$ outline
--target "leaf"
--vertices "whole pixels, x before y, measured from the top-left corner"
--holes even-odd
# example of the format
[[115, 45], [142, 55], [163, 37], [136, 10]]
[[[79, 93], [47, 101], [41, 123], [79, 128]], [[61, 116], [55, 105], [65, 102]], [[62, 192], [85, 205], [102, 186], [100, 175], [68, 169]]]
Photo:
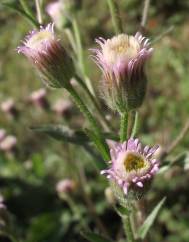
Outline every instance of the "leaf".
[[6, 2], [5, 1], [1, 3], [2, 5], [11, 9], [15, 11], [25, 18], [31, 23], [32, 23], [33, 26], [38, 27], [39, 27], [39, 25], [37, 21], [29, 14], [19, 7], [17, 2], [12, 1]]
[[156, 206], [152, 211], [148, 217], [146, 219], [141, 227], [139, 228], [138, 233], [138, 237], [142, 239], [144, 239], [146, 236], [150, 228], [154, 222], [156, 217], [157, 217], [158, 214], [166, 199], [166, 197], [164, 197]]
[[82, 131], [75, 131], [71, 129], [66, 126], [60, 125], [45, 125], [41, 126], [31, 127], [31, 129], [38, 132], [45, 133], [50, 136], [57, 140], [61, 140], [67, 142], [73, 143], [78, 145], [82, 145], [89, 142], [89, 139], [86, 134]]
[[106, 143], [104, 144], [103, 140], [92, 131], [88, 129], [85, 129], [85, 131], [90, 139], [92, 140], [101, 154], [104, 160], [108, 161], [110, 159], [109, 154], [108, 145]]
[[131, 212], [130, 209], [127, 208], [122, 206], [118, 206], [116, 207], [115, 208], [115, 209], [117, 213], [120, 217], [128, 216], [130, 213]]
[[81, 233], [84, 238], [91, 242], [113, 242], [109, 240], [98, 234], [91, 232], [83, 232]]
[[44, 133], [57, 140], [71, 143], [77, 145], [81, 145], [88, 153], [94, 157], [95, 161], [95, 166], [100, 170], [106, 168], [106, 165], [104, 161], [99, 154], [93, 148], [90, 143], [90, 139], [88, 137], [85, 132], [76, 130], [78, 131], [73, 130], [66, 126], [60, 125], [45, 125], [41, 126], [31, 127], [32, 130], [38, 132]]

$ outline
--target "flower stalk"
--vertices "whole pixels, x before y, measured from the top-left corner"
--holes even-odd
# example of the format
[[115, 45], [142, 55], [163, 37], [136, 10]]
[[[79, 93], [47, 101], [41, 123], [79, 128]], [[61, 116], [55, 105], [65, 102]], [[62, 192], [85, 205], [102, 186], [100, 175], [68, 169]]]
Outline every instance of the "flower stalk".
[[134, 138], [137, 132], [139, 119], [139, 116], [137, 111], [134, 111], [133, 117], [134, 116], [132, 125], [131, 138]]
[[129, 214], [128, 216], [126, 215], [121, 217], [123, 218], [122, 219], [124, 231], [127, 239], [126, 241], [129, 242], [135, 242], [135, 240], [132, 228], [131, 220]]
[[36, 9], [37, 13], [37, 17], [39, 24], [42, 24], [43, 20], [42, 19], [42, 13], [40, 0], [35, 0]]
[[83, 75], [87, 86], [89, 90], [92, 94], [93, 95], [95, 95], [93, 87], [88, 77], [87, 76], [85, 64], [84, 57], [83, 48], [82, 46], [81, 35], [77, 20], [74, 17], [72, 21], [73, 29], [74, 33], [76, 42], [77, 50], [77, 55], [82, 74]]
[[96, 108], [97, 114], [99, 118], [99, 120], [102, 125], [106, 131], [110, 131], [110, 125], [103, 114], [102, 113], [98, 103], [97, 102], [95, 98], [88, 88], [85, 82], [78, 76], [74, 77], [77, 79], [79, 83], [82, 87], [83, 89], [87, 94], [94, 106]]
[[120, 16], [119, 14], [119, 10], [117, 2], [114, 0], [107, 0], [108, 5], [109, 7], [112, 20], [112, 21], [114, 28], [116, 34], [122, 33], [123, 31], [123, 29]]
[[69, 86], [65, 87], [68, 92], [69, 92], [73, 99], [76, 104], [85, 117], [90, 123], [95, 133], [98, 138], [98, 140], [101, 144], [102, 149], [103, 147], [103, 152], [102, 154], [104, 159], [109, 159], [109, 157], [108, 148], [104, 138], [101, 132], [101, 128], [98, 124], [95, 119], [90, 112], [78, 94], [71, 85], [67, 85]]
[[127, 140], [127, 136], [128, 124], [128, 112], [126, 111], [127, 112], [120, 113], [120, 142], [125, 142], [123, 141]]

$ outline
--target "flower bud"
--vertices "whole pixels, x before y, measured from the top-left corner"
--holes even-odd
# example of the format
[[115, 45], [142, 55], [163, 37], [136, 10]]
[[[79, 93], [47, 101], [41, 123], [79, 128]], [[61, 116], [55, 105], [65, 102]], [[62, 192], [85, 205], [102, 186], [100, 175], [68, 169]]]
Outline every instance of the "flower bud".
[[4, 129], [0, 129], [0, 143], [6, 136], [6, 130]]
[[55, 113], [60, 116], [62, 116], [69, 117], [71, 109], [72, 109], [73, 105], [71, 101], [67, 100], [60, 98], [62, 99], [58, 99], [55, 103], [52, 108]]
[[147, 146], [143, 148], [141, 144], [138, 139], [133, 139], [131, 138], [123, 143], [112, 142], [110, 151], [111, 157], [111, 168], [101, 171], [101, 174], [105, 174], [107, 178], [111, 180], [111, 186], [113, 189], [115, 195], [120, 201], [125, 195], [129, 198], [139, 198], [139, 196], [143, 195], [149, 186], [154, 175], [159, 169], [159, 161], [153, 158], [154, 154], [158, 148], [158, 146], [151, 147]]
[[47, 14], [49, 15], [55, 24], [56, 27], [61, 30], [61, 29], [69, 26], [70, 25], [70, 21], [68, 19], [65, 14], [65, 9], [64, 5], [62, 1], [54, 1], [56, 2], [52, 2], [47, 5], [46, 10]]
[[15, 105], [15, 103], [13, 99], [11, 98], [10, 98], [6, 100], [1, 103], [1, 110], [8, 115], [9, 118], [16, 118], [18, 115], [18, 111]]
[[75, 181], [74, 181], [70, 179], [63, 179], [65, 180], [60, 180], [56, 185], [56, 190], [59, 195], [66, 193], [71, 193], [76, 189], [76, 185]]
[[107, 187], [105, 190], [105, 195], [107, 202], [111, 205], [115, 205], [116, 201], [114, 194], [112, 191], [111, 187]]
[[49, 86], [57, 88], [60, 87], [66, 87], [69, 83], [71, 78], [73, 77], [74, 69], [72, 60], [60, 42], [55, 36], [54, 31], [53, 24], [48, 24], [47, 27], [41, 27], [39, 31], [34, 30], [26, 37], [23, 45], [18, 48], [18, 53], [24, 54], [34, 65], [36, 67], [45, 83]]
[[146, 89], [146, 85], [147, 81], [144, 69], [144, 65], [151, 54], [153, 49], [149, 47], [149, 40], [144, 37], [139, 33], [134, 36], [129, 36], [125, 34], [120, 34], [110, 39], [106, 40], [102, 38], [97, 39], [96, 42], [100, 45], [100, 49], [94, 49], [95, 56], [94, 57], [95, 61], [102, 71], [103, 74], [101, 86], [102, 94], [108, 106], [114, 110], [121, 112], [132, 110], [140, 107], [143, 101], [145, 95]]
[[46, 90], [47, 89], [42, 88], [40, 89], [35, 91], [31, 93], [30, 97], [29, 98], [32, 103], [36, 106], [40, 108], [47, 109], [49, 106], [48, 102], [46, 98], [47, 93]]
[[15, 147], [17, 143], [17, 139], [16, 137], [12, 135], [9, 135], [5, 137], [0, 143], [0, 150], [4, 151], [5, 152], [10, 152], [14, 151]]
[[54, 22], [56, 27], [61, 30], [64, 28], [70, 27], [71, 23], [72, 14], [79, 6], [80, 8], [80, 0], [57, 0], [59, 1], [54, 1], [49, 3], [46, 8], [47, 15], [48, 14], [51, 18], [53, 22]]

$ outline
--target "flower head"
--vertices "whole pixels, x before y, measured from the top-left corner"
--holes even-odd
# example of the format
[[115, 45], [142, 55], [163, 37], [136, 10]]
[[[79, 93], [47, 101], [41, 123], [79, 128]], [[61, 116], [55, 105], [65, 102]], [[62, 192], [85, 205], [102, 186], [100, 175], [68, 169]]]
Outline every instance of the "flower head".
[[75, 190], [76, 186], [76, 184], [74, 180], [70, 179], [62, 179], [64, 180], [60, 180], [56, 185], [56, 190], [59, 194], [66, 193], [71, 193]]
[[47, 5], [46, 10], [47, 14], [49, 15], [55, 24], [55, 25], [57, 28], [62, 30], [62, 28], [70, 27], [71, 21], [71, 15], [74, 9], [75, 11], [79, 6], [78, 1], [74, 0], [58, 0], [56, 1], [51, 2]]
[[6, 130], [4, 129], [0, 129], [0, 143], [6, 136]]
[[111, 168], [101, 171], [101, 174], [106, 174], [107, 178], [113, 180], [121, 188], [122, 188], [125, 195], [129, 194], [130, 189], [135, 190], [142, 189], [148, 181], [150, 181], [159, 168], [159, 162], [153, 157], [155, 153], [159, 146], [150, 147], [146, 145], [143, 149], [142, 145], [138, 139], [133, 139], [131, 138], [123, 143], [118, 143], [114, 142], [110, 151], [111, 157]]
[[37, 90], [33, 92], [32, 92], [29, 98], [29, 99], [32, 103], [38, 107], [43, 108], [48, 108], [49, 105], [47, 100], [46, 97], [47, 93], [46, 89], [42, 88]]
[[15, 102], [12, 98], [10, 98], [2, 102], [0, 106], [1, 110], [5, 113], [11, 118], [15, 118], [17, 117], [19, 112], [18, 111], [16, 107]]
[[11, 135], [7, 135], [0, 143], [0, 150], [7, 152], [9, 152], [13, 151], [17, 143], [17, 138], [15, 136]]
[[61, 87], [66, 85], [70, 80], [73, 75], [73, 64], [71, 59], [66, 52], [66, 51], [54, 34], [53, 24], [49, 24], [45, 27], [41, 27], [39, 31], [35, 30], [31, 31], [28, 36], [26, 36], [25, 40], [22, 46], [18, 47], [18, 52], [24, 54], [36, 67], [40, 73], [43, 79], [49, 86], [56, 87]]
[[55, 102], [55, 103], [52, 108], [58, 115], [62, 116], [66, 115], [64, 116], [69, 116], [71, 110], [73, 106], [72, 102], [68, 100], [63, 99], [65, 98], [61, 98], [59, 99]]
[[55, 26], [59, 29], [60, 29], [65, 26], [66, 26], [68, 21], [65, 15], [64, 14], [64, 6], [62, 1], [55, 1], [50, 3], [49, 3], [46, 8], [46, 11], [47, 13], [51, 18], [55, 24]]
[[1, 103], [1, 108], [3, 112], [8, 113], [12, 111], [15, 107], [15, 103], [13, 99], [11, 98], [8, 99]]
[[102, 38], [97, 39], [96, 42], [100, 45], [100, 49], [94, 49], [95, 56], [94, 57], [95, 61], [102, 71], [103, 75], [102, 85], [103, 93], [104, 98], [107, 103], [112, 109], [122, 111], [134, 109], [139, 107], [142, 103], [145, 95], [146, 85], [146, 77], [144, 71], [144, 66], [146, 61], [151, 54], [153, 49], [149, 47], [149, 40], [141, 35], [141, 34], [137, 32], [135, 36], [129, 36], [125, 34], [120, 34], [110, 39], [106, 40]]

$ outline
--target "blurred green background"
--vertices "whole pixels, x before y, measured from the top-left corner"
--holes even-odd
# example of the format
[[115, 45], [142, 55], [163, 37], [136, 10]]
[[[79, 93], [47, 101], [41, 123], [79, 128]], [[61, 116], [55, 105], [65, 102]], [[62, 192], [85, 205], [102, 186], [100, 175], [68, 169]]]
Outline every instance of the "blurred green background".
[[[48, 89], [45, 98], [48, 107], [42, 108], [30, 101], [30, 96], [33, 91], [44, 87], [34, 69], [24, 56], [18, 55], [16, 49], [26, 35], [33, 27], [28, 21], [12, 9], [0, 4], [0, 101], [1, 105], [0, 116], [0, 129], [5, 129], [8, 135], [14, 135], [17, 140], [16, 146], [10, 151], [0, 150], [0, 193], [8, 210], [0, 212], [0, 242], [13, 241], [16, 237], [18, 241], [33, 242], [85, 242], [80, 232], [87, 230], [99, 231], [99, 222], [94, 217], [94, 212], [98, 216], [101, 222], [114, 240], [121, 241], [124, 232], [120, 229], [121, 222], [108, 201], [104, 191], [108, 185], [107, 180], [100, 176], [93, 157], [82, 146], [58, 141], [38, 132], [34, 132], [31, 127], [47, 124], [62, 124], [72, 129], [81, 129], [87, 125], [70, 98], [66, 92], [62, 90]], [[146, 34], [153, 42], [154, 53], [148, 65], [147, 69], [149, 80], [148, 91], [145, 102], [140, 112], [140, 118], [139, 137], [146, 143], [158, 143], [165, 147], [176, 138], [189, 115], [189, 25], [189, 0], [165, 0], [163, 1], [152, 1], [150, 8]], [[154, 206], [163, 196], [167, 196], [166, 202], [148, 236], [147, 241], [160, 242], [189, 242], [189, 211], [188, 207], [189, 199], [189, 175], [188, 171], [189, 157], [188, 153], [189, 141], [189, 135], [186, 136], [183, 141], [167, 160], [175, 160], [175, 165], [157, 175], [151, 189], [145, 197], [143, 207], [144, 213], [148, 214]], [[95, 46], [94, 39], [99, 36], [107, 38], [114, 34], [110, 15], [105, 0], [82, 0], [73, 13], [79, 24], [87, 69], [88, 74], [97, 93], [99, 88], [100, 72], [89, 56], [91, 53], [88, 49]], [[126, 33], [133, 34], [138, 30], [142, 13], [143, 1], [137, 0], [119, 0], [121, 18]], [[57, 181], [68, 178], [74, 180], [75, 187], [66, 199], [56, 192]], [[59, 115], [53, 107], [59, 98], [72, 102]], [[106, 116], [107, 114], [118, 133], [118, 117], [102, 104], [103, 111]], [[11, 114], [2, 110], [2, 103], [9, 99], [13, 99], [15, 112]], [[72, 55], [72, 50], [64, 30], [56, 30], [59, 35]], [[51, 21], [45, 11], [45, 7], [49, 1], [44, 1], [42, 6], [44, 23]], [[34, 1], [28, 2], [35, 15]], [[12, 1], [15, 5], [19, 7], [19, 1]], [[168, 30], [167, 35], [159, 36]]]

